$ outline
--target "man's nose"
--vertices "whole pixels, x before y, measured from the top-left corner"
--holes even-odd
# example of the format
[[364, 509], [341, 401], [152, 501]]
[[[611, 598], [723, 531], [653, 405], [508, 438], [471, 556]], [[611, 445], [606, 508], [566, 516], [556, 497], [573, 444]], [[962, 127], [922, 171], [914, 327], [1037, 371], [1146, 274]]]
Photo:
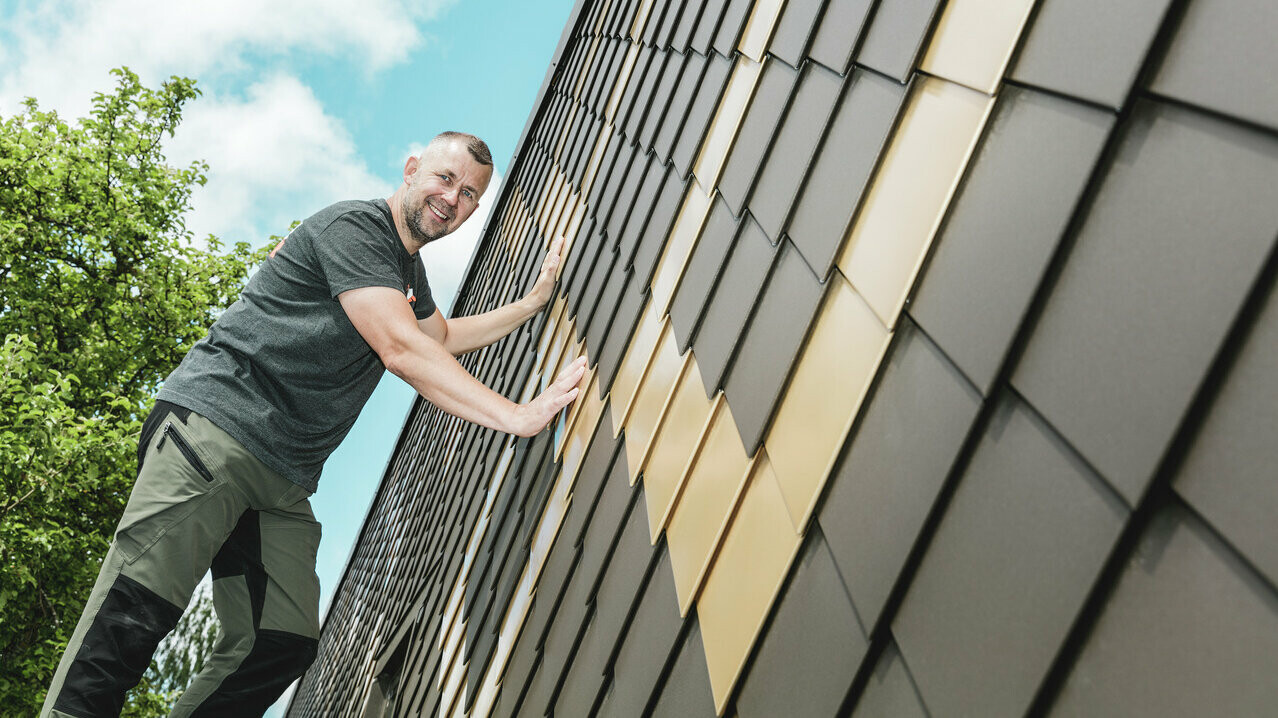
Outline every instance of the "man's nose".
[[443, 196], [446, 202], [451, 206], [457, 206], [460, 196], [460, 189], [455, 187], [453, 190], [446, 192]]

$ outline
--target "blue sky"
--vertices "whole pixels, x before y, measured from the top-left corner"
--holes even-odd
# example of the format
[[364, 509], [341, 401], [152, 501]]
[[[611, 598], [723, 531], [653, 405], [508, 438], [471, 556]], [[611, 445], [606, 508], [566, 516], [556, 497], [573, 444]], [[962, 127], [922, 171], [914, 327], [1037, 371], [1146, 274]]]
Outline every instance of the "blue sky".
[[[513, 1], [501, 0], [365, 0], [358, 11], [346, 0], [231, 0], [183, 3], [154, 0], [0, 0], [0, 115], [11, 115], [26, 95], [70, 118], [85, 115], [93, 92], [110, 89], [110, 68], [126, 64], [152, 86], [173, 74], [196, 78], [203, 95], [188, 106], [177, 134], [165, 147], [174, 165], [201, 158], [209, 164], [207, 185], [196, 192], [188, 225], [199, 238], [211, 233], [227, 241], [248, 241], [256, 246], [327, 204], [344, 198], [387, 196], [398, 183], [405, 158], [437, 133], [448, 129], [476, 133], [488, 141], [495, 159], [495, 179], [479, 210], [455, 235], [433, 246], [424, 258], [437, 300], [446, 313], [478, 234], [499, 188], [573, 3], [568, 0]], [[389, 374], [382, 382], [342, 447], [329, 459], [312, 505], [325, 530], [318, 565], [326, 608], [415, 393]]]

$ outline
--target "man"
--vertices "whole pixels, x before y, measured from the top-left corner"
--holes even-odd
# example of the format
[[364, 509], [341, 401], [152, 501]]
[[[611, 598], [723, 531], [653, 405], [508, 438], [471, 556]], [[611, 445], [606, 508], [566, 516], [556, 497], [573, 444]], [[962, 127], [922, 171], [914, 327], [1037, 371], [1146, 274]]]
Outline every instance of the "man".
[[417, 251], [453, 231], [473, 213], [492, 176], [491, 157], [484, 142], [470, 135], [444, 132], [404, 165], [403, 183], [388, 200], [340, 202], [307, 219], [273, 250], [241, 295], [166, 380], [140, 437], [138, 479], [94, 588], [46, 698], [42, 715], [85, 717], [119, 714], [126, 691], [141, 678], [159, 641], [174, 627], [198, 582], [211, 566], [215, 607], [222, 626], [214, 651], [176, 706], [172, 716], [259, 716], [313, 660], [317, 649], [319, 582], [314, 570], [320, 530], [308, 503], [325, 459], [343, 439], [386, 367], [444, 411], [494, 429], [523, 436], [535, 435], [575, 397], [586, 362], [576, 360], [535, 400], [520, 406], [493, 392], [465, 371], [452, 356], [494, 343], [535, 314], [551, 297], [561, 244], [553, 243], [529, 296], [485, 314], [446, 320], [434, 305]]

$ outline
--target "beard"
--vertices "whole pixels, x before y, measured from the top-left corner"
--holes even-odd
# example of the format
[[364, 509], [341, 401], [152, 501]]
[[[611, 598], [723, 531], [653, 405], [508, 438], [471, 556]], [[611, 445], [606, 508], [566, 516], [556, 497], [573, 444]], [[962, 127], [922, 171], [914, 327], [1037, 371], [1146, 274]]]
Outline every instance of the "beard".
[[401, 203], [401, 209], [406, 219], [411, 238], [414, 242], [423, 246], [437, 240], [450, 233], [448, 229], [444, 228], [437, 232], [428, 231], [424, 222], [428, 219], [436, 221], [433, 214], [429, 214], [425, 199], [415, 207], [409, 207], [408, 198], [404, 197]]

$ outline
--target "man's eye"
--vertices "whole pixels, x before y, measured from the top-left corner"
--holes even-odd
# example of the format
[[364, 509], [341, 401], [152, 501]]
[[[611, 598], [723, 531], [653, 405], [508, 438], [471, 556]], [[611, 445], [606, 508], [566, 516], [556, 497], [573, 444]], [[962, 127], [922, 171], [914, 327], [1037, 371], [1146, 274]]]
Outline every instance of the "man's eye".
[[473, 198], [473, 197], [472, 193], [468, 190], [463, 190], [463, 193], [465, 197], [469, 199]]

